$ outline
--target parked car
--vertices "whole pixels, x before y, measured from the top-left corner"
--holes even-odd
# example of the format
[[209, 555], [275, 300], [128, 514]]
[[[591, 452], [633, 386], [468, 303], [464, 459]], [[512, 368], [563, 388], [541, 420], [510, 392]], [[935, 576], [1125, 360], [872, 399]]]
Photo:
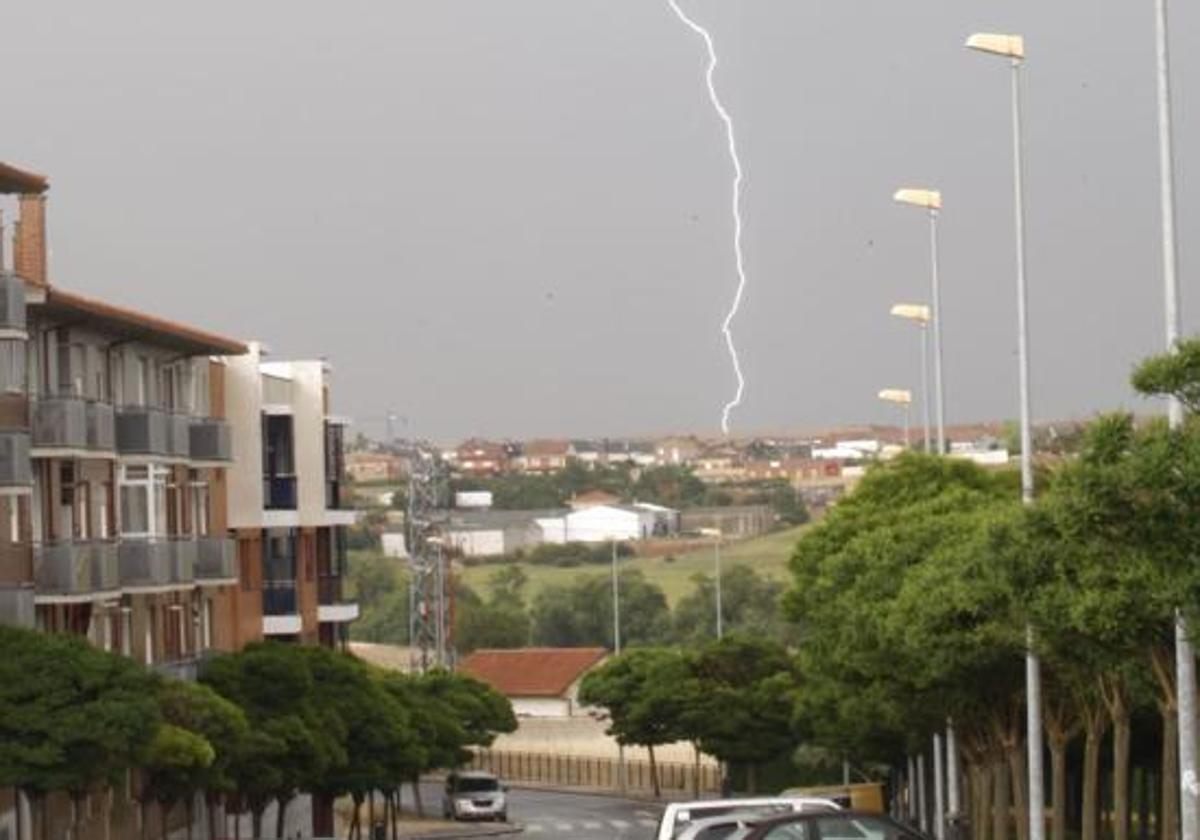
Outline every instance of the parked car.
[[777, 797], [706, 800], [667, 804], [661, 817], [655, 835], [656, 840], [676, 840], [689, 825], [698, 820], [735, 813], [769, 816], [781, 814], [815, 811], [827, 812], [839, 810], [832, 800], [814, 797]]
[[[750, 811], [737, 811], [726, 814], [691, 820], [676, 836], [674, 840], [726, 840], [738, 830], [757, 823], [763, 818], [763, 814]], [[780, 813], [786, 813], [781, 807]]]
[[463, 771], [451, 773], [446, 779], [443, 801], [443, 813], [446, 818], [457, 820], [492, 820], [506, 822], [508, 818], [507, 801], [507, 786], [502, 784], [495, 775], [482, 771]]
[[726, 840], [930, 840], [927, 836], [887, 816], [857, 811], [841, 811], [837, 813], [803, 813], [751, 818], [746, 825], [729, 834]]

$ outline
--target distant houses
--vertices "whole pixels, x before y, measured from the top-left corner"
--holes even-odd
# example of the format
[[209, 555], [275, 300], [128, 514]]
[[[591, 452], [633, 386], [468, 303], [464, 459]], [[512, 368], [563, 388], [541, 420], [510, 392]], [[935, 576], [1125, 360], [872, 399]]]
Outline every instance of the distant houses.
[[600, 665], [608, 657], [608, 651], [600, 647], [584, 648], [530, 648], [511, 650], [478, 650], [470, 654], [459, 663], [459, 671], [486, 683], [510, 700], [517, 717], [554, 718], [570, 718], [587, 713], [578, 702], [579, 687], [585, 675]]

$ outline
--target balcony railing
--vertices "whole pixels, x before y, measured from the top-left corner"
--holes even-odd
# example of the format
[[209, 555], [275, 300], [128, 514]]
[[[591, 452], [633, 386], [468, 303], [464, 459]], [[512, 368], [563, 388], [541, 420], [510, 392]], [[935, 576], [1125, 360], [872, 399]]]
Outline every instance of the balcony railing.
[[172, 573], [174, 551], [171, 541], [163, 539], [143, 539], [131, 538], [121, 540], [118, 549], [121, 586], [129, 588], [163, 587], [173, 584]]
[[20, 627], [31, 629], [35, 626], [36, 609], [34, 587], [26, 585], [1, 584], [0, 589], [0, 625]]
[[116, 591], [121, 584], [116, 543], [106, 541], [80, 542], [63, 541], [36, 546], [34, 550], [34, 576], [38, 595], [63, 596], [75, 596]]
[[116, 425], [116, 437], [118, 450], [124, 454], [166, 455], [168, 451], [168, 438], [167, 415], [162, 409], [146, 406], [126, 406], [117, 410]]
[[108, 403], [89, 401], [86, 405], [86, 444], [88, 449], [99, 451], [114, 451], [116, 447], [115, 414], [113, 407]]
[[190, 418], [184, 414], [170, 412], [165, 414], [165, 421], [167, 430], [166, 447], [166, 454], [173, 457], [188, 458], [190, 454]]
[[87, 401], [80, 397], [70, 396], [44, 396], [34, 401], [32, 409], [32, 444], [37, 447], [76, 449], [87, 449], [88, 434], [87, 417]]
[[296, 591], [294, 581], [265, 581], [262, 588], [263, 606], [263, 614], [267, 616], [294, 615], [298, 613]]
[[185, 536], [171, 539], [172, 548], [171, 559], [171, 583], [188, 584], [195, 582], [195, 569], [198, 558], [198, 541], [194, 538]]
[[0, 436], [0, 487], [28, 486], [32, 483], [32, 474], [30, 458], [30, 434], [24, 431], [1, 431]]
[[189, 432], [190, 436], [189, 454], [192, 460], [230, 461], [232, 457], [232, 441], [230, 425], [226, 421], [212, 418], [196, 418], [191, 421]]
[[269, 510], [295, 510], [297, 505], [296, 490], [296, 477], [292, 475], [264, 475], [263, 483], [264, 507]]
[[343, 579], [341, 575], [320, 575], [318, 579], [318, 605], [332, 605], [346, 602], [343, 596]]
[[197, 540], [198, 551], [195, 568], [195, 577], [198, 582], [236, 579], [238, 575], [236, 556], [236, 543], [232, 538], [208, 537]]
[[24, 283], [13, 273], [0, 271], [0, 329], [25, 331], [27, 325], [26, 312], [25, 290]]

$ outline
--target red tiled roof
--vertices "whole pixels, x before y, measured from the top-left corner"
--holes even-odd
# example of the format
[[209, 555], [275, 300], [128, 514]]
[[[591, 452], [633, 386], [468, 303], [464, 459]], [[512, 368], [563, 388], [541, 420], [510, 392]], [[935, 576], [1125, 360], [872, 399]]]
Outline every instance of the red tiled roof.
[[466, 657], [459, 665], [461, 671], [485, 682], [507, 697], [556, 697], [564, 695], [572, 684], [607, 656], [608, 652], [605, 648], [528, 648], [509, 650], [477, 650]]
[[47, 177], [25, 170], [23, 170], [0, 161], [0, 193], [7, 194], [38, 194], [43, 193], [49, 188]]

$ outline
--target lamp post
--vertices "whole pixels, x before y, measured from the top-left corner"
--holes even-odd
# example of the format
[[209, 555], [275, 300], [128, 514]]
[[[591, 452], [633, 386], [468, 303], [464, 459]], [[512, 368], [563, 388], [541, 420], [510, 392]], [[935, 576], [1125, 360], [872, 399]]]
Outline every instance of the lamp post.
[[923, 436], [924, 450], [927, 454], [932, 451], [931, 446], [930, 415], [930, 397], [928, 383], [928, 325], [931, 319], [930, 307], [922, 304], [913, 304], [901, 303], [893, 306], [890, 311], [891, 315], [916, 322], [920, 327], [921, 349], [921, 384], [923, 404]]
[[940, 286], [939, 273], [939, 246], [937, 220], [942, 207], [941, 191], [927, 189], [903, 188], [894, 193], [894, 201], [927, 210], [930, 222], [931, 264], [931, 301], [933, 330], [934, 380], [938, 454], [946, 454], [945, 430], [945, 419], [942, 360]]
[[[1018, 35], [981, 33], [970, 36], [965, 45], [968, 49], [1009, 59], [1012, 70], [1012, 113], [1017, 277], [1018, 340], [1020, 403], [1021, 471], [1022, 497], [1025, 504], [1033, 502], [1032, 441], [1029, 377], [1026, 270], [1023, 141], [1021, 95], [1021, 71], [1025, 57], [1024, 38]], [[1029, 819], [1029, 840], [1044, 840], [1044, 782], [1043, 775], [1044, 745], [1041, 723], [1041, 699], [1040, 664], [1033, 648], [1033, 628], [1026, 626], [1026, 682]]]
[[[1178, 279], [1177, 273], [1179, 252], [1176, 235], [1175, 187], [1170, 72], [1168, 0], [1155, 0], [1157, 84], [1161, 220], [1164, 282], [1166, 340], [1168, 351], [1174, 351], [1181, 332]], [[1179, 751], [1181, 840], [1197, 840], [1200, 835], [1200, 805], [1197, 788], [1197, 695], [1195, 654], [1184, 615], [1180, 611], [1176, 613], [1175, 642]], [[1167, 405], [1171, 428], [1177, 428], [1183, 420], [1182, 404], [1172, 397]]]
[[700, 530], [701, 535], [714, 538], [715, 603], [716, 636], [719, 641], [723, 638], [722, 582], [720, 549], [723, 534], [721, 530], [716, 528], [704, 528]]
[[910, 420], [909, 420], [912, 397], [911, 391], [902, 389], [884, 389], [879, 392], [878, 396], [880, 400], [898, 405], [902, 408], [904, 419], [904, 439], [906, 448], [910, 447]]

